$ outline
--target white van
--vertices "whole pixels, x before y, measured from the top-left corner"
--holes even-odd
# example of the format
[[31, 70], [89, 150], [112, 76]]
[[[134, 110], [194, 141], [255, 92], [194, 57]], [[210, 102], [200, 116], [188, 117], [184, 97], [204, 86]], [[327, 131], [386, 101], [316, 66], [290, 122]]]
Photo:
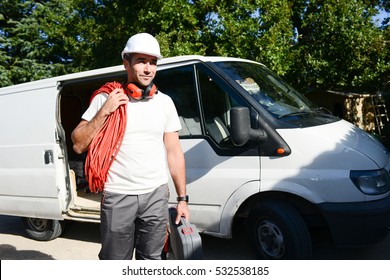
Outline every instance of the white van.
[[[261, 64], [248, 60], [218, 57], [183, 56], [164, 59], [159, 62], [155, 83], [161, 91], [171, 96], [177, 108], [183, 128], [180, 132], [181, 143], [186, 159], [188, 189], [191, 220], [202, 233], [224, 238], [231, 238], [233, 225], [245, 221], [255, 248], [261, 258], [274, 259], [308, 259], [311, 255], [311, 231], [315, 228], [328, 228], [336, 246], [364, 245], [379, 240], [387, 234], [390, 223], [390, 165], [388, 152], [377, 140], [348, 122], [337, 118], [316, 107]], [[37, 240], [50, 240], [61, 234], [65, 220], [99, 222], [100, 206], [100, 194], [89, 193], [83, 171], [84, 155], [76, 155], [72, 149], [70, 135], [88, 105], [91, 93], [107, 81], [125, 81], [126, 75], [123, 65], [57, 77], [8, 87], [0, 88], [0, 214], [22, 216], [28, 235]], [[175, 204], [175, 193], [172, 189], [170, 203]]]

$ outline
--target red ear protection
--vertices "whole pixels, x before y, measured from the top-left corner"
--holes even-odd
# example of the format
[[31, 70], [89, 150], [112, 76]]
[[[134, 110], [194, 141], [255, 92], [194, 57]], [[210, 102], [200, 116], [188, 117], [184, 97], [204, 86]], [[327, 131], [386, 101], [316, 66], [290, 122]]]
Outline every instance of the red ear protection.
[[136, 100], [139, 100], [147, 98], [151, 98], [156, 94], [158, 90], [156, 86], [152, 83], [151, 83], [144, 89], [139, 88], [136, 84], [132, 83], [128, 83], [126, 87], [125, 86], [126, 92], [126, 93]]

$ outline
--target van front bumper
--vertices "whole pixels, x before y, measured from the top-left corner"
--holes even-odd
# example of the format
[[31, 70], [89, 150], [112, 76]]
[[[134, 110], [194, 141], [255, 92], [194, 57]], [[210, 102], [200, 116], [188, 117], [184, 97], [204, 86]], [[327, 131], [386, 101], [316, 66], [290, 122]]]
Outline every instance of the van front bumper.
[[389, 234], [390, 220], [390, 195], [387, 198], [379, 200], [373, 201], [346, 203], [322, 203], [318, 205], [328, 224], [335, 244], [337, 246], [361, 246], [380, 241]]

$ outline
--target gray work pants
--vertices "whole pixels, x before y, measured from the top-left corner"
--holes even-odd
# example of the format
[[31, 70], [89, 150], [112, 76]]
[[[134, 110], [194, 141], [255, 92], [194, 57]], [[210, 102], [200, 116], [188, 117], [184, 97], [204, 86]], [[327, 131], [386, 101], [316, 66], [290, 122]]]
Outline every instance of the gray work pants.
[[164, 247], [167, 231], [168, 215], [168, 186], [164, 185], [159, 187], [150, 193], [139, 195], [126, 195], [108, 192], [103, 193], [101, 208], [101, 221], [100, 230], [102, 247], [98, 257], [101, 259], [114, 259], [119, 260], [132, 259], [134, 247], [136, 249], [136, 259], [161, 259], [161, 255]]

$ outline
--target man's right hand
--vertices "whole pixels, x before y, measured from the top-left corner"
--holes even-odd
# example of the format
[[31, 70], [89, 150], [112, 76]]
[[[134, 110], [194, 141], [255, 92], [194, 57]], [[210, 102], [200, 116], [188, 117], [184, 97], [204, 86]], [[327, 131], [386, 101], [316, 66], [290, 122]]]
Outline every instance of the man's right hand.
[[122, 88], [115, 88], [109, 95], [106, 101], [100, 110], [103, 115], [107, 117], [108, 116], [112, 114], [115, 110], [119, 108], [119, 106], [127, 104], [129, 100], [129, 98], [127, 94], [125, 94]]

